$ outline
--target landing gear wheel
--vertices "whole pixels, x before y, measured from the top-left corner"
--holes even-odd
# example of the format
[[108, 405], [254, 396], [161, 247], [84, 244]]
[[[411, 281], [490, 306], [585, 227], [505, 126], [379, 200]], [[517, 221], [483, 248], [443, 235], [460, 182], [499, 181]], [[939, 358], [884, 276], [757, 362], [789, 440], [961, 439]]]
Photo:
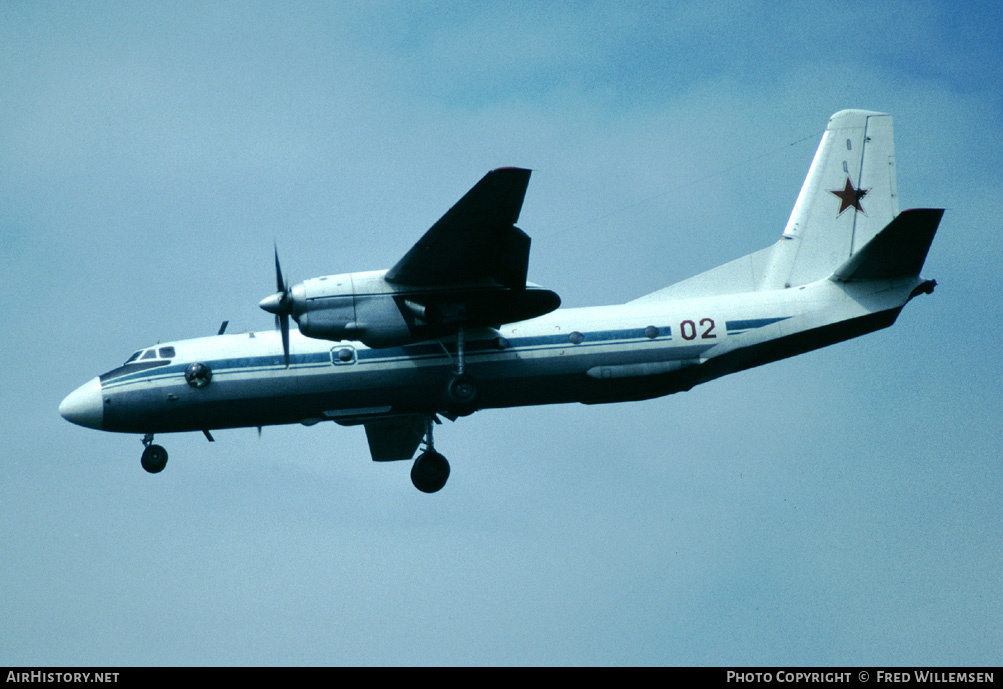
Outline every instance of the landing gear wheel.
[[148, 472], [153, 474], [161, 472], [166, 466], [168, 459], [168, 453], [162, 446], [156, 445], [149, 445], [143, 452], [141, 460], [142, 467]]
[[452, 408], [469, 411], [472, 411], [478, 398], [479, 388], [476, 380], [470, 375], [465, 373], [456, 375], [448, 382], [446, 393], [446, 400], [448, 405]]
[[411, 478], [414, 485], [417, 489], [425, 493], [434, 493], [443, 488], [449, 476], [450, 470], [449, 464], [445, 457], [434, 450], [426, 450], [416, 459], [411, 470]]

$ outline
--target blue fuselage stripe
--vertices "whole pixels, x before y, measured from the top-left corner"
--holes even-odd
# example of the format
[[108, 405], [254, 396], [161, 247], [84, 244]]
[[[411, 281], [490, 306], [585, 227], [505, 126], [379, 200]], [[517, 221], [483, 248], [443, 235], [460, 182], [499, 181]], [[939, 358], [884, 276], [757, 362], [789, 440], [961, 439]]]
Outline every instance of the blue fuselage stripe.
[[[602, 347], [673, 341], [671, 326], [658, 326], [656, 336], [651, 338], [645, 328], [635, 328], [581, 332], [582, 340], [576, 344], [571, 339], [572, 333], [507, 338], [505, 346], [499, 346], [498, 337], [467, 342], [466, 357], [496, 354], [520, 354], [566, 348], [589, 350], [594, 347]], [[355, 350], [356, 361], [347, 367], [387, 364], [404, 361], [426, 361], [451, 358], [456, 352], [456, 343], [435, 341], [376, 349], [363, 348]], [[286, 368], [282, 354], [265, 355], [207, 360], [215, 374], [250, 373], [280, 370]], [[187, 364], [171, 365], [167, 362], [157, 362], [155, 372], [146, 366], [129, 373], [116, 368], [114, 377], [104, 381], [104, 388], [109, 391], [127, 386], [137, 381], [155, 381], [175, 378], [183, 373]], [[300, 371], [332, 367], [333, 362], [330, 350], [301, 354], [292, 354], [290, 358], [290, 370]], [[785, 320], [781, 317], [726, 321], [727, 334], [734, 335]]]

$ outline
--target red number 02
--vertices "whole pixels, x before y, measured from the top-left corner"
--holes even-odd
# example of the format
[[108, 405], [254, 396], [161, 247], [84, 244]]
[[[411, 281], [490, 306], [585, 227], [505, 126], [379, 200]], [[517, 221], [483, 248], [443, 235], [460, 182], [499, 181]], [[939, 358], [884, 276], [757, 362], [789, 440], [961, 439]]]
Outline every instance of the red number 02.
[[[689, 341], [697, 338], [697, 325], [691, 320], [685, 320], [680, 323], [680, 333], [683, 339]], [[700, 339], [714, 339], [718, 336], [713, 332], [715, 324], [712, 318], [704, 318], [699, 321], [700, 326], [706, 328], [702, 334]]]

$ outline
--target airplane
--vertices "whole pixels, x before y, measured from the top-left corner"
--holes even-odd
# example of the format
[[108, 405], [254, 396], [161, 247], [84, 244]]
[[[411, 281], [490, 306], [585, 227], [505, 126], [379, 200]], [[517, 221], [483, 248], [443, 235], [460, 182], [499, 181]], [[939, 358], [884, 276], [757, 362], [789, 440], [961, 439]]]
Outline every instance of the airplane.
[[391, 269], [311, 278], [289, 287], [274, 249], [276, 291], [259, 304], [276, 318], [275, 330], [226, 335], [225, 322], [216, 336], [167, 342], [137, 350], [123, 364], [87, 382], [63, 399], [58, 412], [74, 424], [99, 430], [143, 434], [142, 468], [153, 474], [167, 464], [167, 450], [153, 443], [155, 433], [202, 431], [210, 442], [215, 429], [332, 421], [344, 426], [363, 426], [374, 461], [411, 460], [422, 445], [410, 471], [414, 486], [427, 494], [442, 490], [451, 472], [447, 459], [435, 449], [432, 426], [485, 409], [576, 402], [591, 404], [644, 400], [684, 391], [722, 376], [814, 350], [891, 326], [906, 303], [937, 285], [920, 274], [944, 209], [919, 208], [899, 212], [891, 115], [863, 110], [843, 110], [831, 116], [781, 238], [773, 245], [624, 304], [561, 309], [558, 294], [527, 281], [530, 237], [516, 226], [532, 171], [514, 167], [492, 170], [437, 221]]

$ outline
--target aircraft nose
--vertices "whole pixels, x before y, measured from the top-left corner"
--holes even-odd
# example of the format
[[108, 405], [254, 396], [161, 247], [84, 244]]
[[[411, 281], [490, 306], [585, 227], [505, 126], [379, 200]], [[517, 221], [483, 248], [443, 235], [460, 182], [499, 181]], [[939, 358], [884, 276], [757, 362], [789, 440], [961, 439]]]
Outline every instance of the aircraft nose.
[[67, 420], [78, 425], [95, 429], [101, 429], [103, 421], [103, 403], [100, 377], [95, 378], [81, 386], [67, 396], [61, 403], [59, 407], [59, 413]]

